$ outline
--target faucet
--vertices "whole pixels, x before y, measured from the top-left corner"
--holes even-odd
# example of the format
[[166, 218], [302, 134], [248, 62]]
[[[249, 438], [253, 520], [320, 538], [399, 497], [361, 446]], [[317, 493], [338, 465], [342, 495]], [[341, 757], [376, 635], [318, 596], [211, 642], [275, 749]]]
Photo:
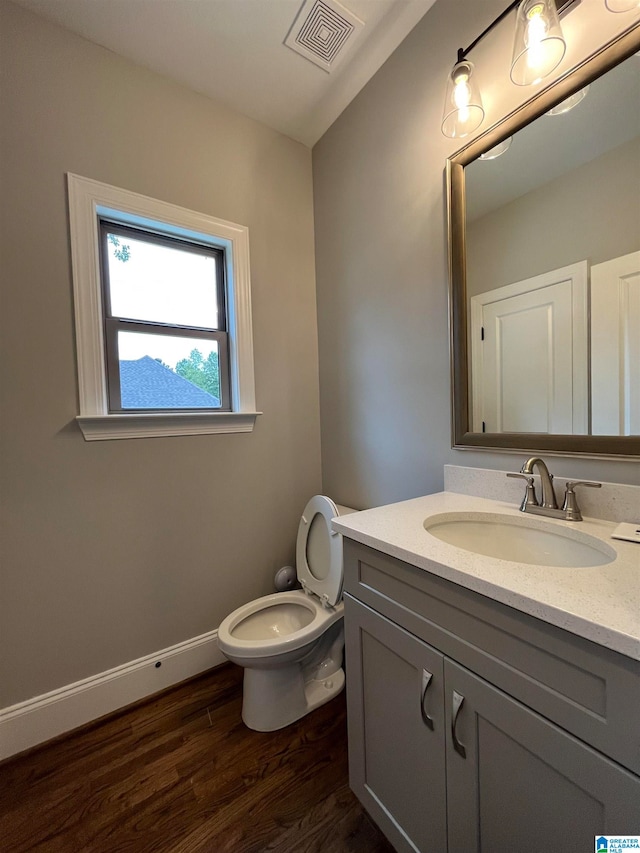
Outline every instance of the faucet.
[[[567, 482], [562, 509], [559, 509], [553, 484], [553, 477], [550, 473], [544, 461], [538, 457], [531, 457], [522, 466], [520, 473], [508, 472], [507, 477], [524, 478], [527, 482], [525, 495], [519, 509], [524, 512], [564, 519], [568, 521], [582, 521], [582, 515], [576, 499], [575, 490], [577, 486], [585, 486], [599, 488], [603, 484], [583, 481], [577, 482]], [[540, 476], [542, 488], [542, 504], [539, 504], [535, 490], [533, 474], [537, 467]]]
[[551, 475], [544, 461], [538, 457], [530, 457], [522, 466], [521, 473], [528, 475], [533, 474], [536, 466], [537, 466], [541, 480], [542, 490], [542, 507], [554, 509], [558, 510], [558, 506], [553, 485], [553, 475]]

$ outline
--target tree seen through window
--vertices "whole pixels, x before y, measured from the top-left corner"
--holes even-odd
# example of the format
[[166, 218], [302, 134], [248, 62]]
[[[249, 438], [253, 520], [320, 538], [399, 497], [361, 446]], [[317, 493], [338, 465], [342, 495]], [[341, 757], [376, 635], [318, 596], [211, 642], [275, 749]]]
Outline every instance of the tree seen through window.
[[217, 351], [210, 352], [206, 358], [196, 347], [191, 352], [188, 358], [180, 360], [175, 366], [175, 372], [213, 396], [220, 399], [219, 357]]

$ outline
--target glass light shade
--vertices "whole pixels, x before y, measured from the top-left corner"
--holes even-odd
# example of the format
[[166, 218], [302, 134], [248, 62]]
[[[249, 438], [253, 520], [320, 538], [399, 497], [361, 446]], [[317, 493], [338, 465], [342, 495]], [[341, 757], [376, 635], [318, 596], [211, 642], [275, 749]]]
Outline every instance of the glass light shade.
[[442, 124], [442, 133], [449, 138], [462, 138], [467, 136], [480, 126], [484, 118], [485, 113], [482, 102], [480, 91], [474, 71], [474, 65], [467, 60], [463, 60], [454, 66], [448, 78]]
[[510, 136], [489, 150], [480, 155], [479, 159], [485, 161], [496, 159], [508, 150], [512, 143], [513, 138]]
[[562, 32], [554, 0], [523, 0], [517, 10], [515, 36], [510, 79], [517, 85], [527, 85], [539, 82], [554, 70], [562, 60], [567, 47]]
[[590, 88], [588, 84], [587, 86], [579, 90], [572, 95], [555, 106], [546, 113], [546, 115], [555, 116], [564, 114], [570, 111], [584, 99]]
[[618, 13], [630, 11], [640, 8], [640, 0], [605, 0], [605, 4], [608, 10], [612, 12]]

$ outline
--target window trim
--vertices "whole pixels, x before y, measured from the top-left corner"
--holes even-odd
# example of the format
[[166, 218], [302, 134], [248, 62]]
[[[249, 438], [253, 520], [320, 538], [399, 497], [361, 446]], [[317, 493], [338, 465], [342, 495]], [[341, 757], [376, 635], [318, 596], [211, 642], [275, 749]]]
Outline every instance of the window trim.
[[[241, 432], [251, 432], [260, 413], [256, 411], [250, 285], [248, 228], [67, 172], [80, 412], [76, 419], [86, 440]], [[99, 241], [99, 220], [101, 216], [120, 223], [201, 242], [224, 250], [225, 264], [232, 411], [185, 412], [109, 413], [106, 370]]]

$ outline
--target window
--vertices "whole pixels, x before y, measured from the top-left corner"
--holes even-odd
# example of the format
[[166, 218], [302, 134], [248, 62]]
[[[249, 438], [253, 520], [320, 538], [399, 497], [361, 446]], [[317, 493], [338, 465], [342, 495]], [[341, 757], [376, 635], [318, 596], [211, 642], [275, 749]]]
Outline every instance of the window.
[[223, 250], [120, 225], [101, 218], [100, 223], [101, 270], [109, 411], [206, 409], [230, 411], [230, 389]]
[[253, 368], [247, 229], [243, 227], [73, 175], [68, 175], [69, 201], [80, 399], [79, 424], [87, 440], [204, 433], [252, 431], [256, 418]]

